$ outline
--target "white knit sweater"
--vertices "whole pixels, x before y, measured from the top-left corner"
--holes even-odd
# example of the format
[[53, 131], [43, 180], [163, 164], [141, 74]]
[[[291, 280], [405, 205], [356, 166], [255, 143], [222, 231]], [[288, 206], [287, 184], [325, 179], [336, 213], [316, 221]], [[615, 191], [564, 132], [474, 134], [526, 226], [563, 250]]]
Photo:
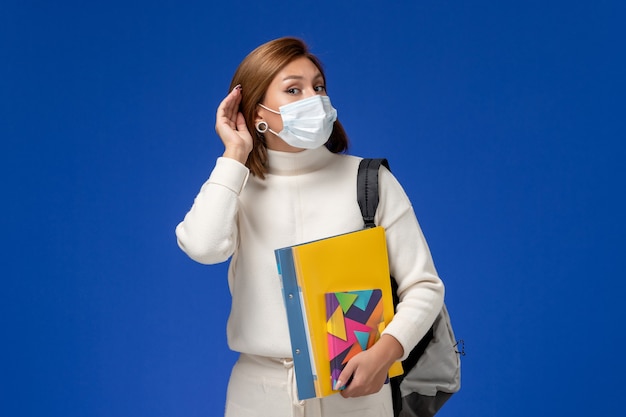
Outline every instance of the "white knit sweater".
[[[228, 343], [231, 349], [239, 352], [278, 358], [292, 357], [287, 320], [274, 253], [275, 249], [361, 229], [363, 224], [356, 196], [356, 175], [360, 158], [331, 152], [322, 147], [295, 153], [268, 151], [269, 172], [264, 180], [251, 175], [245, 166], [232, 159], [219, 158], [208, 180], [202, 187], [191, 209], [176, 229], [179, 247], [190, 257], [200, 263], [213, 264], [231, 259], [228, 276], [229, 287], [232, 295], [232, 306], [227, 328]], [[385, 227], [391, 273], [398, 282], [401, 301], [394, 319], [383, 332], [394, 336], [402, 345], [406, 356], [428, 330], [442, 306], [444, 287], [436, 272], [430, 253], [408, 198], [399, 183], [387, 169], [380, 169], [380, 201], [376, 216], [376, 224]]]

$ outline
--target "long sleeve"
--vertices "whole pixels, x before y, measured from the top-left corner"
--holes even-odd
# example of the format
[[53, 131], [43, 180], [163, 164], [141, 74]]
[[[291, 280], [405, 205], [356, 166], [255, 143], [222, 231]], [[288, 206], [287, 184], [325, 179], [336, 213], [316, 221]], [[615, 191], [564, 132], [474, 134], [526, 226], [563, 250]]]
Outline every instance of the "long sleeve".
[[[356, 198], [356, 177], [359, 158], [330, 152], [326, 147], [294, 153], [268, 151], [268, 172], [265, 178], [249, 177], [248, 168], [229, 158], [219, 158], [209, 178], [198, 193], [190, 210], [175, 230], [179, 246], [189, 257], [201, 263], [208, 264], [230, 261], [228, 279], [232, 300], [227, 329], [229, 347], [235, 351], [276, 358], [289, 357], [291, 350], [288, 325], [274, 253], [274, 249], [358, 230], [363, 224]], [[401, 343], [407, 355], [430, 327], [442, 305], [443, 285], [437, 275], [429, 251], [406, 194], [390, 172], [383, 170], [380, 175], [380, 200], [376, 222], [386, 229], [390, 268], [399, 283], [401, 301], [396, 315], [385, 331]]]
[[243, 165], [232, 159], [222, 157], [217, 159], [216, 164], [209, 178], [203, 185], [190, 210], [176, 228], [176, 236], [179, 247], [192, 259], [202, 264], [212, 264], [226, 261], [233, 253], [237, 245], [237, 227], [238, 197], [246, 183], [250, 171]]
[[429, 329], [443, 305], [444, 286], [436, 271], [429, 249], [410, 202], [401, 186], [389, 171], [382, 169], [379, 180], [380, 198], [376, 222], [385, 228], [387, 240], [391, 275], [397, 280], [400, 301], [394, 318], [384, 332], [393, 336], [400, 342], [404, 349], [404, 359]]

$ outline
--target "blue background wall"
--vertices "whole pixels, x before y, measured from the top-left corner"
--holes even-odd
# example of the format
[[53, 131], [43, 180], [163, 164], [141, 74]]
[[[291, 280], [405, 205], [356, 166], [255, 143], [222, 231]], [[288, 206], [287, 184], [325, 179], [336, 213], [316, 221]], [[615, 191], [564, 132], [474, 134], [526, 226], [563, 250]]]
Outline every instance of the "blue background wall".
[[225, 345], [225, 326], [229, 305], [224, 265], [208, 267], [193, 263], [176, 247], [174, 231], [223, 148], [213, 129], [215, 110], [239, 61], [258, 44], [283, 35], [302, 36], [325, 63], [331, 97], [352, 140], [351, 154], [386, 157], [412, 199], [447, 289], [447, 300], [458, 336], [466, 341], [462, 390], [442, 409], [441, 416], [615, 415], [622, 406], [620, 393], [624, 385], [624, 220], [625, 60], [624, 1], [403, 1], [208, 2], [136, 1], [52, 2], [5, 0], [0, 7], [0, 174], [2, 178], [0, 329], [0, 414], [4, 416], [220, 416], [228, 375], [235, 356]]

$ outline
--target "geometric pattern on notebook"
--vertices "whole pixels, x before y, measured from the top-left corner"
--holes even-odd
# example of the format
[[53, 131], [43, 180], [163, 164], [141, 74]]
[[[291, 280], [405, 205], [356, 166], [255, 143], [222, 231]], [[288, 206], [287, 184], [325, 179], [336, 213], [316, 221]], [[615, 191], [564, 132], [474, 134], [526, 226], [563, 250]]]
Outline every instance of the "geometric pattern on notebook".
[[335, 386], [336, 381], [347, 362], [357, 354], [372, 346], [380, 337], [381, 332], [384, 328], [384, 323], [382, 299], [382, 291], [379, 289], [325, 293], [328, 347], [330, 362], [332, 386]]

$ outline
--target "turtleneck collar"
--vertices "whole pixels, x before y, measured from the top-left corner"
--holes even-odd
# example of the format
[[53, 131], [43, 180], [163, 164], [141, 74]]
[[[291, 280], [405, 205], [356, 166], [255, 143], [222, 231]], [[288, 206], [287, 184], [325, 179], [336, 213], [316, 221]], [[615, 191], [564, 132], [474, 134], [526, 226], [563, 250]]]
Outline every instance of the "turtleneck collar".
[[286, 152], [267, 150], [268, 160], [268, 173], [274, 175], [299, 175], [317, 171], [329, 163], [332, 153], [324, 146], [314, 149], [308, 149], [298, 152]]

